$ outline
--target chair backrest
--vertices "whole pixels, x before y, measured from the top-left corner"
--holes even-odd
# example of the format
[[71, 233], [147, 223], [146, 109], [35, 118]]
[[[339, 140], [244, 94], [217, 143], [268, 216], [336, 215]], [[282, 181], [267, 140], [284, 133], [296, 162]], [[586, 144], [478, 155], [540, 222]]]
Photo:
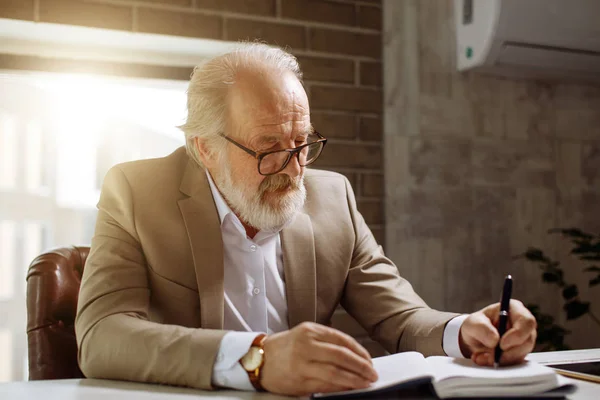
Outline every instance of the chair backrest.
[[74, 327], [79, 290], [84, 266], [89, 252], [89, 247], [81, 247], [73, 246], [51, 250], [37, 257], [30, 265], [27, 276], [27, 321], [29, 380], [83, 378], [83, 374], [79, 368], [77, 358], [77, 346]]

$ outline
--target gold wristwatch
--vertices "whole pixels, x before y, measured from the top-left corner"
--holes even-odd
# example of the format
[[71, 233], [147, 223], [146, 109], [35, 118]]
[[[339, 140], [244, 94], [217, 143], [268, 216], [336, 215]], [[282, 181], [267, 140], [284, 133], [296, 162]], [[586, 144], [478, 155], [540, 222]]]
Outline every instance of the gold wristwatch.
[[239, 361], [243, 368], [248, 374], [251, 383], [257, 391], [265, 391], [260, 382], [262, 365], [264, 365], [264, 340], [267, 335], [265, 334], [260, 334], [253, 341], [249, 350]]

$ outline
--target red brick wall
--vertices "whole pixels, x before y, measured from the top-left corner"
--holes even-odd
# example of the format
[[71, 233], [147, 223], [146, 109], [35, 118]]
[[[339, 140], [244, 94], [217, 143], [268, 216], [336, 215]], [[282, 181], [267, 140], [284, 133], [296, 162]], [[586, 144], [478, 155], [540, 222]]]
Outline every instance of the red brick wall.
[[[381, 66], [382, 44], [381, 31], [382, 19], [381, 0], [0, 0], [0, 17], [130, 31], [226, 40], [252, 39], [259, 38], [269, 43], [288, 47], [298, 57], [305, 75], [305, 83], [311, 102], [313, 126], [331, 140], [316, 167], [341, 172], [348, 177], [354, 188], [359, 208], [380, 243], [384, 244], [382, 125], [382, 75]], [[338, 323], [357, 336], [364, 334], [349, 322]], [[348, 317], [338, 315], [342, 320]]]

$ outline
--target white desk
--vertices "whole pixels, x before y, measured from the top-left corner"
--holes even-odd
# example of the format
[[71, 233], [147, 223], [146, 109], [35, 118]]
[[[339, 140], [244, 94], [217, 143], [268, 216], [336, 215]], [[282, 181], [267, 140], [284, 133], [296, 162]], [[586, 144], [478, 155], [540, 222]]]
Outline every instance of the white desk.
[[[186, 400], [209, 399], [222, 400], [229, 399], [278, 400], [291, 399], [286, 397], [260, 393], [233, 391], [204, 391], [175, 387], [117, 381], [90, 379], [76, 379], [72, 380], [56, 380], [21, 382], [15, 382], [0, 384], [0, 400], [97, 400]], [[600, 348], [590, 350], [582, 350], [531, 354], [528, 358], [541, 363], [558, 362], [564, 363], [580, 360], [600, 360]], [[578, 391], [567, 398], [575, 400], [600, 400], [600, 384], [596, 384], [578, 380], [571, 380], [578, 386]], [[433, 396], [417, 391], [410, 391], [396, 397], [400, 399], [433, 399]]]

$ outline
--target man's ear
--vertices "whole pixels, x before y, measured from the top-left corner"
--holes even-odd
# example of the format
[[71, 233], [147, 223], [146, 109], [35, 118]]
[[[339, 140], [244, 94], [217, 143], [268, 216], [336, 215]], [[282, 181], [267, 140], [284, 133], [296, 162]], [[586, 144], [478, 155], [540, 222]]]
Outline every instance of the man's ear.
[[213, 168], [216, 161], [214, 153], [209, 150], [204, 141], [197, 137], [194, 140], [194, 144], [198, 150], [199, 156], [201, 160], [205, 167], [209, 169]]

